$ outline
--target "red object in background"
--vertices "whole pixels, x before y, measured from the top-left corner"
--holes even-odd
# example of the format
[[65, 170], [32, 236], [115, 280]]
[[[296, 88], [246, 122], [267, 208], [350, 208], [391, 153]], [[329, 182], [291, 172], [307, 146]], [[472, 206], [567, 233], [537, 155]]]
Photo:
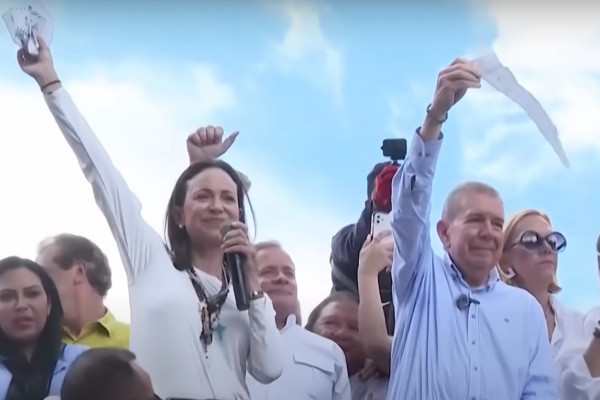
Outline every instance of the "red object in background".
[[380, 211], [387, 212], [391, 212], [391, 196], [392, 180], [398, 168], [398, 164], [391, 164], [384, 167], [381, 172], [377, 176], [375, 182], [375, 188], [373, 196], [373, 201], [376, 209]]

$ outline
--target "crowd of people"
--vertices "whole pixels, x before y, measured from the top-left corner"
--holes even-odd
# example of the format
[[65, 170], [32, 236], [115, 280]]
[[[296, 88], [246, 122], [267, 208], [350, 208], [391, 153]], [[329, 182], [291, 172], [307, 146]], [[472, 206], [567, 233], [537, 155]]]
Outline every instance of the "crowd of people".
[[[480, 76], [471, 61], [458, 59], [440, 72], [432, 103], [424, 109], [424, 121], [415, 133], [405, 161], [377, 164], [367, 178], [367, 201], [357, 223], [342, 228], [331, 240], [332, 293], [311, 312], [304, 325], [297, 294], [296, 263], [277, 241], [255, 243], [248, 237], [247, 220], [254, 216], [247, 202], [250, 181], [221, 158], [236, 137], [224, 138], [222, 127], [205, 126], [192, 133], [186, 141], [191, 164], [176, 180], [165, 214], [166, 243], [141, 216], [141, 205], [62, 85], [45, 42], [40, 38], [38, 56], [20, 49], [17, 56], [20, 67], [37, 82], [49, 108], [93, 190], [97, 204], [110, 226], [127, 274], [132, 326], [117, 321], [102, 301], [111, 287], [111, 270], [105, 254], [90, 239], [68, 233], [42, 240], [35, 261], [13, 256], [0, 260], [0, 400], [150, 400], [154, 399], [221, 400], [526, 400], [600, 400], [600, 307], [585, 314], [562, 306], [554, 295], [561, 290], [556, 275], [558, 253], [566, 248], [566, 238], [552, 227], [550, 217], [538, 209], [522, 210], [505, 220], [503, 203], [496, 189], [482, 182], [464, 182], [449, 193], [436, 229], [445, 253], [441, 256], [432, 251], [430, 203], [438, 156], [445, 139], [441, 129], [451, 109], [469, 90], [480, 86]], [[228, 254], [236, 254], [242, 262], [249, 307], [240, 312], [232, 284], [236, 267]], [[386, 213], [391, 218], [389, 229], [373, 233], [373, 213]], [[600, 269], [600, 236], [597, 250]]]

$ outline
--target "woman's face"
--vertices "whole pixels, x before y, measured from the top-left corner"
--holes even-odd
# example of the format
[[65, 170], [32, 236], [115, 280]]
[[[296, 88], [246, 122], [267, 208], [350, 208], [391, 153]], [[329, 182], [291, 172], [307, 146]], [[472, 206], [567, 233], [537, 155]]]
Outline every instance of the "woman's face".
[[350, 375], [361, 369], [365, 361], [364, 349], [360, 339], [358, 325], [358, 304], [352, 302], [348, 300], [329, 303], [326, 307], [323, 308], [320, 315], [313, 328], [314, 333], [327, 338], [333, 341], [339, 345], [345, 353], [348, 368]]
[[39, 277], [24, 266], [7, 272], [0, 276], [0, 329], [11, 339], [20, 343], [28, 343], [36, 341], [43, 329], [50, 311], [50, 305]]
[[557, 251], [561, 251], [561, 245], [566, 243], [562, 235], [553, 231], [551, 226], [542, 216], [530, 215], [522, 219], [515, 227], [512, 238], [508, 238], [508, 249], [504, 255], [504, 269], [512, 268], [516, 275], [513, 279], [517, 285], [528, 288], [548, 287], [553, 280], [557, 270]]
[[217, 245], [221, 243], [221, 228], [227, 223], [240, 220], [240, 207], [237, 196], [237, 187], [234, 181], [225, 171], [215, 167], [206, 169], [189, 180], [187, 184], [187, 191], [182, 211], [181, 220], [190, 237], [194, 240], [204, 244]]

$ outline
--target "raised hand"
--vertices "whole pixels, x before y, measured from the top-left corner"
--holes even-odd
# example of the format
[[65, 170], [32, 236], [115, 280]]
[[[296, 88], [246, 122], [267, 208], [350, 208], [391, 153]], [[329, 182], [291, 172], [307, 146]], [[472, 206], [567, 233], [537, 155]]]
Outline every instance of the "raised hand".
[[29, 54], [26, 49], [19, 49], [17, 53], [17, 60], [20, 67], [23, 71], [34, 78], [41, 88], [51, 82], [58, 80], [56, 72], [54, 68], [52, 57], [50, 50], [43, 38], [38, 36], [37, 39], [39, 46], [39, 54], [36, 56]]
[[360, 275], [365, 274], [377, 276], [381, 270], [391, 267], [393, 256], [394, 242], [383, 240], [392, 235], [392, 233], [389, 229], [381, 232], [372, 239], [370, 235], [364, 243], [359, 255], [359, 266], [358, 271]]
[[186, 142], [186, 145], [189, 157], [191, 163], [213, 160], [218, 158], [224, 154], [231, 146], [235, 141], [239, 133], [238, 131], [234, 132], [224, 139], [223, 138], [224, 133], [223, 128], [219, 126], [216, 127], [210, 126], [200, 128], [189, 135]]
[[430, 113], [432, 115], [440, 121], [444, 120], [447, 113], [459, 100], [463, 98], [469, 88], [481, 88], [480, 75], [474, 65], [469, 61], [458, 58], [439, 73], [434, 98], [431, 104]]

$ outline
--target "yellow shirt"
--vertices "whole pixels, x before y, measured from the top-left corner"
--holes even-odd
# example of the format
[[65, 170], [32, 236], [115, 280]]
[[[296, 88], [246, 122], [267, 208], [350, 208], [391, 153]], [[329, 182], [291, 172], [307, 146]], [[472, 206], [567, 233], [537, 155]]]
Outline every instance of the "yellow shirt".
[[116, 320], [113, 314], [107, 310], [106, 314], [98, 321], [87, 324], [83, 329], [77, 338], [69, 332], [68, 328], [63, 327], [63, 342], [69, 344], [77, 344], [86, 346], [91, 348], [104, 347], [116, 347], [128, 349], [129, 345], [129, 325]]

